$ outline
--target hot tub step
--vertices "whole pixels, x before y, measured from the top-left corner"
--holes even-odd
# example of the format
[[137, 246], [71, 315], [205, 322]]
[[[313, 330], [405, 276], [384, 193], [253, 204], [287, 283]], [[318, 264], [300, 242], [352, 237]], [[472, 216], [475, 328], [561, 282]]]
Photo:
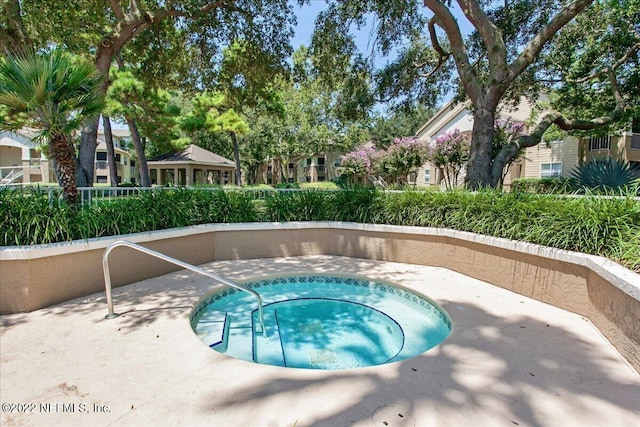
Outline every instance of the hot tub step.
[[279, 329], [277, 323], [277, 318], [274, 310], [265, 310], [265, 323], [267, 331], [266, 338], [259, 329], [259, 324], [257, 313], [254, 314], [253, 349], [253, 360], [258, 363], [267, 364], [278, 366], [286, 366], [282, 348]]
[[211, 348], [215, 348], [220, 351], [225, 351], [228, 340], [229, 320], [226, 313], [218, 312], [207, 312], [200, 320], [196, 332], [197, 336]]

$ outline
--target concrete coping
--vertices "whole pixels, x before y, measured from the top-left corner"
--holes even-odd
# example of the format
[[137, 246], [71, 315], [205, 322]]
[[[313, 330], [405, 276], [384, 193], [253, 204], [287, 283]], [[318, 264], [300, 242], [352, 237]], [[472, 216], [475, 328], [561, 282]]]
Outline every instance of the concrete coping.
[[156, 240], [174, 238], [213, 232], [236, 231], [270, 230], [315, 229], [319, 228], [373, 232], [382, 232], [447, 237], [540, 257], [566, 262], [586, 267], [602, 277], [619, 289], [636, 300], [640, 300], [640, 275], [606, 258], [524, 242], [449, 229], [407, 226], [368, 224], [345, 222], [318, 221], [312, 222], [207, 224], [139, 233], [71, 241], [44, 245], [0, 247], [0, 261], [19, 260], [27, 260], [105, 248], [116, 240], [126, 240], [136, 243], [143, 243]]

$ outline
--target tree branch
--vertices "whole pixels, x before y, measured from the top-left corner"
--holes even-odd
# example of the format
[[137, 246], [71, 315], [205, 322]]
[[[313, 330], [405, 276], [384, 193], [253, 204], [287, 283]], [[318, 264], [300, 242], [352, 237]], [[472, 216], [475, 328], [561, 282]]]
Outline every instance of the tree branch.
[[484, 43], [486, 48], [490, 71], [492, 78], [499, 82], [503, 81], [508, 74], [507, 61], [507, 50], [500, 29], [494, 25], [494, 24], [484, 12], [475, 0], [457, 0], [463, 12], [475, 28], [476, 28]]
[[450, 52], [445, 51], [441, 45], [437, 37], [435, 26], [437, 24], [442, 27], [441, 21], [436, 14], [428, 21], [428, 28], [430, 39], [435, 51], [442, 57], [450, 57]]
[[123, 11], [119, 2], [119, 0], [110, 0], [110, 2], [111, 8], [116, 18], [119, 22], [121, 22], [125, 20], [125, 16]]
[[575, 130], [592, 130], [601, 127], [619, 120], [622, 116], [626, 107], [624, 100], [619, 90], [617, 79], [613, 70], [609, 68], [608, 73], [612, 89], [612, 94], [615, 100], [616, 104], [615, 108], [608, 114], [590, 120], [574, 119], [568, 119], [562, 113], [552, 110], [543, 114], [531, 132], [525, 135], [521, 135], [516, 142], [504, 146], [495, 158], [492, 168], [492, 177], [496, 176], [499, 171], [501, 173], [503, 168], [524, 149], [539, 144], [545, 131], [554, 124], [564, 131]]
[[503, 85], [507, 86], [533, 62], [545, 44], [558, 31], [586, 7], [594, 1], [592, 0], [578, 0], [568, 5], [553, 18], [547, 25], [543, 27], [529, 43], [519, 56], [508, 66], [509, 75]]
[[600, 70], [595, 72], [588, 76], [583, 77], [579, 79], [566, 79], [567, 82], [572, 83], [584, 83], [602, 76], [606, 74], [610, 71], [614, 71], [620, 66], [636, 52], [640, 49], [640, 41], [629, 48], [629, 50], [615, 63], [611, 66]]
[[445, 31], [449, 40], [452, 54], [461, 80], [467, 94], [475, 105], [482, 96], [481, 86], [471, 66], [465, 45], [457, 21], [447, 6], [438, 0], [424, 0], [424, 5], [428, 7], [438, 18], [437, 24]]
[[[435, 26], [439, 19], [436, 15], [429, 20], [428, 25], [428, 29], [430, 37], [431, 42], [434, 49], [438, 54], [438, 62], [429, 73], [420, 75], [423, 77], [429, 78], [439, 70], [444, 63], [448, 60], [451, 55], [451, 53], [444, 50], [439, 41], [437, 37]], [[429, 64], [425, 63], [420, 64], [414, 64], [418, 68], [422, 68]]]
[[135, 15], [139, 15], [140, 11], [138, 3], [136, 0], [130, 0], [129, 4], [130, 9], [130, 13]]
[[0, 26], [0, 52], [5, 53], [21, 54], [33, 50], [33, 44], [27, 34], [22, 17], [20, 0], [2, 0], [2, 6], [0, 6], [0, 13], [2, 16], [2, 23]]

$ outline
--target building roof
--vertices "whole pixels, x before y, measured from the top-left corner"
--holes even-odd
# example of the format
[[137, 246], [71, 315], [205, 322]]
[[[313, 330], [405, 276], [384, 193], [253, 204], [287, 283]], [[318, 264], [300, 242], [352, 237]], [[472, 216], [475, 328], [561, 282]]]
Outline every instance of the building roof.
[[10, 131], [4, 131], [0, 132], [0, 145], [7, 146], [11, 146], [21, 148], [36, 148], [38, 145], [38, 143], [32, 139], [35, 138], [36, 131], [29, 129], [20, 129], [22, 130]]
[[[470, 101], [460, 102], [455, 102], [451, 100], [442, 107], [423, 125], [417, 130], [416, 135], [418, 138], [429, 139], [440, 134], [442, 130], [459, 118], [462, 113], [468, 114], [471, 119], [473, 118], [473, 106]], [[523, 96], [516, 105], [506, 104], [500, 104], [496, 112], [496, 118], [524, 123], [531, 117], [534, 106], [535, 105]], [[541, 94], [539, 98], [542, 102], [548, 100], [547, 95]]]
[[158, 156], [149, 160], [148, 163], [154, 162], [171, 163], [179, 162], [186, 163], [195, 163], [212, 165], [223, 166], [234, 168], [235, 166], [234, 162], [219, 155], [192, 144], [181, 151]]
[[456, 102], [452, 99], [443, 106], [423, 125], [416, 131], [416, 136], [421, 137], [425, 135], [434, 125], [439, 124], [442, 126], [441, 122], [446, 123], [461, 112], [470, 107], [470, 102]]

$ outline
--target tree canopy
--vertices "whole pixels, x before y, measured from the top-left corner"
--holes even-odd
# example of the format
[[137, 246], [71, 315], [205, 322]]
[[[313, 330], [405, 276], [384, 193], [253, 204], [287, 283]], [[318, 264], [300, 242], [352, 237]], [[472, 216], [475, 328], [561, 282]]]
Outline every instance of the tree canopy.
[[[293, 4], [306, 1], [264, 0], [99, 1], [95, 0], [6, 0], [1, 4], [4, 19], [0, 28], [0, 46], [3, 50], [42, 49], [55, 45], [91, 60], [104, 78], [100, 90], [105, 94], [109, 88], [113, 114], [125, 117], [153, 141], [152, 149], [163, 150], [185, 143], [187, 137], [208, 144], [225, 144], [227, 139], [209, 125], [187, 135], [176, 124], [193, 112], [192, 100], [204, 92], [225, 98], [215, 110], [233, 142], [237, 164], [241, 155], [258, 156], [260, 152], [283, 160], [335, 149], [349, 149], [369, 139], [386, 148], [398, 137], [412, 136], [422, 120], [446, 97], [453, 96], [472, 105], [474, 119], [466, 177], [471, 188], [498, 185], [507, 166], [526, 148], [539, 143], [547, 132], [605, 132], [627, 125], [630, 117], [639, 117], [640, 81], [640, 2], [636, 0], [542, 0], [518, 2], [488, 2], [477, 0], [326, 0], [326, 7], [318, 16], [310, 46], [293, 52], [290, 44], [295, 21]], [[529, 129], [496, 148], [496, 109], [526, 97], [539, 107]], [[81, 179], [92, 181], [96, 142], [97, 121], [86, 122], [78, 152]], [[356, 40], [356, 32], [372, 27], [370, 52], [360, 52]], [[390, 114], [371, 123], [372, 114], [381, 103]], [[120, 61], [118, 73], [109, 74], [116, 57]], [[240, 132], [234, 131], [242, 122], [248, 126]], [[382, 67], [380, 58], [388, 58]]]
[[[201, 91], [215, 84], [220, 71], [223, 49], [237, 40], [243, 40], [253, 47], [285, 61], [291, 52], [290, 41], [295, 21], [292, 6], [285, 0], [248, 0], [226, 1], [191, 0], [165, 2], [161, 0], [149, 1], [132, 0], [125, 2], [114, 0], [107, 2], [92, 0], [55, 0], [44, 2], [36, 0], [8, 0], [14, 6], [11, 11], [20, 10], [17, 23], [23, 25], [25, 37], [37, 48], [55, 44], [83, 56], [92, 58], [100, 74], [106, 77], [116, 56], [119, 52], [128, 64], [134, 64], [137, 68], [148, 67], [150, 78], [157, 82], [166, 77], [171, 84], [188, 86], [194, 91]], [[85, 124], [79, 151], [79, 164], [87, 185], [92, 182], [97, 130], [97, 120]], [[1, 35], [19, 34], [15, 29], [20, 28], [17, 24], [11, 26], [12, 32], [4, 31]], [[106, 79], [101, 91], [106, 92]], [[178, 71], [172, 75], [169, 70]]]
[[[413, 1], [346, 0], [328, 2], [328, 9], [318, 17], [313, 48], [326, 57], [340, 58], [354, 50], [354, 28], [360, 28], [369, 18], [375, 21], [375, 43], [378, 53], [386, 54], [397, 48], [399, 57], [375, 73], [379, 99], [411, 104], [418, 100], [427, 105], [434, 105], [446, 91], [456, 91], [459, 99], [471, 100], [474, 118], [467, 177], [470, 188], [498, 185], [505, 166], [525, 148], [539, 143], [545, 131], [553, 124], [566, 131], [591, 130], [616, 122], [623, 123], [635, 110], [638, 98], [638, 51], [640, 47], [640, 8], [637, 0], [576, 0], [572, 2], [547, 0], [532, 2], [483, 2], [475, 0], [458, 0], [454, 3], [435, 0]], [[494, 123], [498, 106], [525, 96], [535, 102], [543, 92], [551, 93], [553, 102], [547, 105], [530, 131], [506, 145], [496, 154], [493, 149]], [[460, 23], [463, 19], [473, 27], [470, 34], [463, 33]]]

